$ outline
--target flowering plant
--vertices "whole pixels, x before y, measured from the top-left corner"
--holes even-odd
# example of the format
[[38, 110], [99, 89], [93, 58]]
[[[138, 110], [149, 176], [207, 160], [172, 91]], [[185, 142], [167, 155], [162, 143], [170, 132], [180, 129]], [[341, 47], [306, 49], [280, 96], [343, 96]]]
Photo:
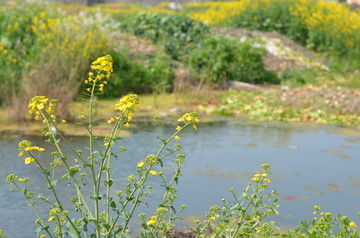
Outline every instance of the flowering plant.
[[[148, 177], [152, 175], [160, 176], [166, 189], [162, 201], [154, 215], [148, 217], [146, 214], [140, 214], [144, 229], [143, 233], [154, 238], [160, 231], [164, 234], [168, 233], [172, 227], [171, 221], [178, 219], [180, 212], [185, 208], [183, 207], [176, 211], [173, 205], [176, 195], [176, 190], [174, 186], [181, 174], [180, 169], [185, 157], [181, 154], [177, 154], [175, 159], [176, 169], [171, 180], [167, 182], [165, 176], [155, 169], [163, 164], [163, 160], [182, 149], [180, 145], [175, 145], [174, 149], [167, 148], [169, 143], [173, 140], [180, 140], [179, 133], [191, 124], [196, 129], [195, 122], [199, 122], [198, 114], [194, 112], [184, 114], [179, 120], [179, 124], [174, 130], [174, 134], [167, 138], [161, 138], [162, 145], [157, 154], [150, 154], [137, 164], [136, 174], [129, 175], [124, 189], [113, 192], [114, 182], [111, 172], [111, 160], [126, 148], [120, 147], [119, 151], [114, 149], [120, 140], [119, 133], [125, 127], [129, 127], [134, 114], [138, 109], [139, 99], [137, 95], [133, 94], [122, 97], [114, 107], [118, 114], [107, 121], [112, 125], [111, 135], [105, 137], [102, 146], [93, 133], [94, 125], [93, 118], [94, 112], [95, 96], [102, 93], [113, 70], [111, 56], [107, 55], [99, 58], [92, 63], [90, 73], [85, 81], [87, 93], [89, 97], [89, 110], [87, 115], [82, 115], [77, 118], [84, 124], [89, 134], [88, 154], [79, 150], [75, 150], [57, 127], [55, 108], [58, 102], [42, 96], [36, 96], [30, 100], [28, 107], [35, 120], [41, 120], [46, 126], [44, 133], [50, 143], [55, 147], [55, 151], [51, 153], [53, 160], [50, 164], [44, 164], [40, 157], [40, 153], [45, 153], [45, 149], [32, 145], [30, 141], [25, 140], [19, 143], [19, 156], [25, 156], [24, 164], [34, 164], [42, 172], [52, 196], [48, 198], [41, 194], [37, 195], [37, 199], [42, 201], [49, 206], [49, 214], [47, 218], [43, 218], [35, 204], [34, 194], [29, 187], [30, 178], [21, 178], [11, 173], [7, 178], [7, 182], [13, 186], [12, 191], [22, 192], [37, 216], [36, 222], [39, 226], [35, 234], [40, 237], [128, 237], [128, 228], [137, 207], [144, 202], [147, 195], [151, 193], [152, 187], [148, 183]], [[65, 202], [58, 192], [59, 181], [67, 181], [75, 190], [76, 195], [70, 198], [73, 205], [72, 209], [67, 207]], [[88, 197], [85, 192], [85, 187], [92, 187], [92, 194]], [[67, 169], [64, 174], [59, 174], [58, 167], [63, 166]], [[72, 155], [65, 155], [63, 146], [71, 150]], [[85, 181], [88, 174], [91, 179], [91, 185], [86, 185]], [[61, 123], [67, 123], [63, 119]], [[72, 162], [69, 158], [74, 158]]]
[[[93, 133], [95, 126], [93, 118], [96, 95], [103, 93], [112, 72], [112, 57], [107, 55], [99, 58], [90, 65], [92, 70], [85, 81], [87, 94], [89, 98], [89, 109], [87, 115], [81, 115], [77, 118], [86, 128], [89, 134], [88, 144], [85, 151], [75, 150], [58, 128], [56, 122], [57, 116], [55, 110], [58, 100], [51, 100], [44, 96], [36, 96], [30, 100], [28, 107], [35, 120], [42, 121], [45, 125], [44, 134], [55, 149], [51, 154], [52, 158], [50, 163], [45, 163], [41, 156], [47, 150], [26, 140], [19, 142], [19, 156], [24, 158], [25, 165], [34, 165], [39, 169], [47, 184], [50, 196], [39, 194], [35, 197], [35, 193], [30, 190], [30, 179], [11, 174], [7, 176], [7, 182], [12, 185], [11, 191], [22, 193], [35, 214], [37, 227], [36, 236], [42, 238], [48, 237], [97, 238], [130, 237], [129, 227], [133, 222], [139, 204], [146, 203], [146, 199], [154, 187], [149, 183], [149, 176], [159, 176], [164, 190], [162, 198], [153, 214], [140, 213], [141, 226], [140, 233], [141, 237], [173, 237], [174, 220], [178, 220], [185, 206], [175, 209], [174, 202], [177, 197], [176, 190], [185, 156], [179, 152], [182, 146], [176, 144], [170, 149], [170, 141], [180, 141], [180, 132], [191, 125], [194, 130], [198, 130], [199, 115], [195, 112], [186, 113], [180, 117], [172, 135], [159, 137], [162, 144], [156, 154], [150, 154], [136, 164], [136, 174], [128, 175], [124, 184], [118, 184], [114, 179], [116, 175], [112, 174], [111, 161], [119, 155], [125, 148], [119, 145], [120, 140], [119, 133], [125, 127], [129, 127], [134, 114], [138, 110], [139, 98], [134, 94], [123, 96], [115, 106], [116, 115], [107, 120], [112, 126], [111, 134], [100, 141]], [[233, 197], [233, 202], [222, 199], [222, 206], [212, 206], [206, 214], [204, 221], [194, 220], [195, 226], [191, 232], [198, 237], [305, 237], [358, 237], [357, 224], [344, 216], [333, 217], [328, 211], [319, 213], [320, 207], [315, 205], [314, 218], [311, 222], [302, 222], [300, 226], [283, 234], [277, 232], [277, 228], [273, 222], [263, 222], [265, 218], [277, 213], [278, 199], [276, 191], [268, 192], [271, 172], [270, 164], [263, 164], [260, 170], [250, 178], [250, 182], [239, 196], [233, 188], [229, 190]], [[174, 155], [175, 168], [170, 179], [161, 172], [164, 160]], [[58, 192], [61, 180], [74, 189], [73, 197], [67, 198]], [[36, 199], [49, 209], [46, 218], [38, 208]], [[6, 238], [4, 232], [0, 229], [0, 238]], [[159, 117], [153, 119], [160, 124]], [[64, 152], [70, 150], [70, 155]], [[65, 168], [65, 172], [59, 168]]]

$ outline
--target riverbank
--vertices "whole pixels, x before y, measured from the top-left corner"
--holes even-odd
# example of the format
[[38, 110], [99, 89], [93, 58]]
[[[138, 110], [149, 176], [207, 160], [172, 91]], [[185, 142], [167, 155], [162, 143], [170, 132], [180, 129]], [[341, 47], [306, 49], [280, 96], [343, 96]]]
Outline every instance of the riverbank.
[[[181, 94], [141, 95], [139, 110], [135, 115], [134, 122], [131, 126], [135, 127], [137, 122], [151, 121], [154, 116], [160, 116], [165, 123], [176, 123], [176, 119], [185, 112], [196, 111], [200, 113], [202, 122], [209, 122], [227, 120], [232, 120], [235, 116], [239, 121], [270, 122], [281, 122], [301, 124], [329, 124], [360, 129], [360, 89], [352, 89], [308, 87], [300, 88], [278, 88], [270, 87], [261, 92], [232, 90], [226, 91], [215, 91], [197, 94], [193, 93]], [[17, 122], [4, 115], [1, 120], [0, 134], [8, 136], [15, 135], [41, 135], [44, 125], [38, 121], [30, 120]], [[116, 116], [114, 106], [119, 99], [97, 100], [97, 108], [95, 116], [96, 125], [95, 134], [99, 136], [106, 136], [111, 128], [106, 121], [112, 116]], [[71, 110], [74, 121], [69, 121], [65, 124], [59, 123], [59, 128], [65, 135], [80, 136], [87, 135], [86, 128], [77, 123], [76, 118], [87, 113], [86, 102], [78, 101], [71, 104]], [[7, 115], [2, 108], [0, 114]], [[122, 136], [131, 134], [125, 131]]]

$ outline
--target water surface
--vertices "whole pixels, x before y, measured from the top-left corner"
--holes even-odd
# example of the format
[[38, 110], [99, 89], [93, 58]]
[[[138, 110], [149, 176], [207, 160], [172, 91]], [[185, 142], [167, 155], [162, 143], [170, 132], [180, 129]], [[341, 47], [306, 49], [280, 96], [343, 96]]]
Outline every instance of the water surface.
[[[176, 205], [184, 204], [188, 206], [184, 213], [185, 222], [205, 213], [211, 205], [221, 205], [221, 198], [230, 199], [228, 189], [234, 187], [239, 193], [263, 162], [271, 164], [273, 172], [270, 188], [277, 190], [281, 199], [279, 209], [280, 215], [272, 218], [281, 226], [294, 227], [302, 220], [311, 219], [314, 205], [320, 205], [323, 211], [345, 214], [360, 224], [357, 213], [360, 209], [359, 199], [360, 195], [360, 130], [331, 127], [314, 127], [308, 128], [286, 124], [244, 124], [234, 120], [213, 123], [201, 124], [198, 132], [188, 130], [181, 136], [182, 152], [187, 156], [178, 187], [179, 198]], [[0, 174], [1, 178], [0, 189], [0, 227], [11, 237], [33, 237], [33, 232], [36, 227], [32, 211], [21, 194], [9, 192], [9, 186], [3, 182], [9, 173], [14, 173], [22, 177], [30, 177], [34, 191], [46, 194], [46, 185], [36, 167], [24, 165], [23, 160], [17, 157], [17, 143], [24, 139], [30, 139], [34, 145], [50, 148], [42, 137], [3, 138], [0, 141]], [[121, 153], [120, 159], [112, 162], [115, 186], [120, 186], [128, 175], [133, 172], [137, 163], [150, 153], [156, 153], [161, 144], [156, 137], [161, 134], [160, 129], [147, 124], [133, 131], [132, 135], [120, 141], [119, 145], [127, 147], [127, 151]], [[155, 185], [155, 192], [150, 196], [149, 207], [141, 207], [140, 212], [152, 213], [162, 197], [157, 178], [153, 176], [149, 182]], [[83, 149], [88, 140], [84, 137], [75, 137], [72, 141], [77, 148]], [[172, 158], [168, 159], [161, 170], [168, 174], [173, 168]], [[60, 194], [71, 195], [69, 187], [60, 188]], [[168, 135], [174, 130], [174, 126], [166, 126], [164, 132]], [[46, 220], [47, 217], [46, 209], [40, 209]], [[48, 161], [52, 158], [42, 158]]]

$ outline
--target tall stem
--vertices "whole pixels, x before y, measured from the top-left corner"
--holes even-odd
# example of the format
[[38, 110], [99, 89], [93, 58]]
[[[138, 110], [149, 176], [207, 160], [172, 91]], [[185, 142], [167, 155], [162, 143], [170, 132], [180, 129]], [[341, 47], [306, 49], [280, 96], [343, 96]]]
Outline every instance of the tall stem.
[[[60, 200], [57, 194], [55, 188], [54, 190], [54, 185], [51, 181], [51, 180], [47, 174], [45, 169], [44, 168], [38, 160], [36, 160], [36, 162], [40, 169], [43, 173], [47, 182], [49, 185], [50, 190], [51, 190], [57, 203], [57, 204], [61, 211], [62, 211], [66, 210], [64, 209]], [[69, 214], [65, 214], [66, 219], [67, 219], [70, 224], [76, 231], [76, 232], [79, 238], [81, 238], [80, 233], [75, 225], [71, 219], [68, 215]], [[33, 154], [30, 151], [30, 155], [34, 158], [35, 158]]]
[[89, 119], [88, 130], [90, 135], [89, 138], [90, 161], [90, 168], [92, 176], [93, 183], [93, 196], [94, 202], [95, 216], [95, 220], [94, 218], [96, 237], [100, 238], [99, 214], [99, 193], [95, 171], [95, 167], [94, 146], [94, 141], [93, 143], [94, 137], [92, 132], [93, 114], [94, 94], [95, 89], [96, 85], [95, 81], [92, 86], [89, 105]]
[[[62, 161], [67, 169], [67, 171], [70, 171], [70, 167], [67, 163], [65, 159], [64, 160], [65, 157], [57, 141], [54, 133], [51, 129], [51, 125], [52, 126], [56, 125], [54, 123], [52, 124], [49, 123], [49, 120], [46, 120], [47, 124], [47, 128], [48, 127], [51, 134], [52, 140], [55, 143], [53, 143], [60, 156]], [[91, 211], [87, 202], [80, 189], [80, 187], [74, 175], [68, 175], [71, 176], [73, 182], [76, 189], [77, 193], [81, 198], [81, 200], [85, 206], [88, 213], [90, 217], [94, 218], [94, 216]], [[47, 119], [46, 115], [41, 112], [43, 117]], [[64, 139], [63, 137], [60, 138]], [[76, 155], [78, 156], [77, 152]]]
[[[23, 191], [25, 197], [28, 201], [31, 208], [32, 208], [36, 215], [38, 219], [39, 223], [39, 224], [42, 228], [42, 229], [46, 231], [46, 232], [51, 238], [53, 237], [50, 231], [49, 232], [49, 227], [48, 227], [44, 224], [43, 220], [40, 215], [38, 211], [35, 206], [34, 202], [31, 199], [26, 193], [27, 192]], [[15, 182], [14, 184], [17, 188], [20, 192], [21, 190], [21, 189]]]
[[246, 207], [244, 208], [246, 209], [243, 209], [241, 218], [234, 233], [231, 237], [233, 238], [237, 236], [236, 235], [239, 231], [241, 227], [242, 224], [241, 223], [243, 222], [244, 216], [246, 212], [249, 208], [252, 203], [252, 202], [256, 196], [258, 189], [259, 185], [258, 184], [255, 191], [252, 195]]

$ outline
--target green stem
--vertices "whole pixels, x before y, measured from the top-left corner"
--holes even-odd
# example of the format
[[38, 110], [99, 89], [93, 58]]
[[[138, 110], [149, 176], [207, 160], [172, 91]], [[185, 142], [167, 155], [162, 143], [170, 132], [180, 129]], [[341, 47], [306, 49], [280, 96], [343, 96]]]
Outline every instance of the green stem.
[[[109, 169], [110, 164], [111, 154], [111, 149], [113, 145], [113, 138], [117, 137], [122, 128], [123, 123], [121, 123], [121, 118], [123, 117], [124, 113], [124, 111], [120, 116], [119, 120], [116, 121], [116, 123], [112, 129], [112, 130], [108, 144], [102, 160], [97, 178], [97, 190], [100, 191], [101, 180], [103, 168], [105, 164]], [[106, 186], [107, 205], [107, 211], [106, 220], [108, 225], [110, 222], [110, 215], [109, 217], [110, 211], [110, 205], [109, 201], [110, 193], [110, 186]], [[110, 172], [107, 168], [106, 173], [106, 178], [108, 182], [111, 179]]]
[[34, 203], [30, 197], [26, 194], [25, 190], [23, 191], [14, 181], [14, 185], [19, 189], [17, 190], [22, 191], [25, 197], [28, 201], [30, 206], [33, 210], [38, 218], [39, 224], [44, 231], [52, 238], [53, 237], [49, 230], [49, 227], [44, 224], [43, 220], [40, 215], [37, 209], [36, 208]]
[[[96, 81], [95, 83], [93, 83], [90, 97], [89, 108], [89, 121], [88, 130], [90, 135], [89, 140], [90, 160], [90, 168], [92, 176], [93, 184], [93, 195], [95, 211], [95, 220], [94, 218], [96, 237], [100, 238], [100, 234], [99, 215], [99, 197], [98, 199], [99, 193], [95, 172], [95, 163], [94, 152], [93, 143], [94, 137], [92, 131], [93, 113], [94, 93], [96, 85]], [[101, 167], [100, 170], [102, 169]]]
[[196, 238], [199, 238], [201, 234], [203, 234], [206, 228], [210, 225], [211, 221], [211, 219], [209, 219], [207, 223], [205, 225], [200, 231], [197, 235]]
[[247, 205], [243, 211], [242, 210], [242, 214], [240, 220], [237, 225], [237, 227], [234, 233], [231, 237], [232, 238], [236, 237], [236, 235], [239, 231], [242, 224], [242, 222], [244, 218], [244, 216], [246, 212], [249, 208], [252, 203], [252, 202], [255, 198], [255, 196], [257, 193], [257, 192], [259, 185], [257, 185], [257, 186], [254, 193], [252, 195]]
[[[55, 189], [54, 190], [54, 186], [46, 172], [46, 171], [39, 161], [37, 159], [36, 162], [38, 165], [40, 169], [43, 173], [46, 180], [49, 185], [49, 187], [52, 192], [57, 203], [57, 206], [63, 211], [65, 210], [62, 205], [61, 201], [58, 196]], [[80, 233], [75, 225], [69, 216], [66, 214], [65, 216], [71, 225], [76, 231], [79, 238], [81, 238]], [[29, 154], [33, 157], [34, 157], [32, 153], [30, 151]]]
[[[51, 134], [52, 140], [54, 143], [54, 145], [60, 156], [62, 161], [67, 169], [67, 171], [70, 171], [70, 167], [64, 158], [65, 158], [65, 156], [62, 152], [54, 133], [51, 129], [52, 124], [53, 126], [55, 125], [54, 123], [50, 124], [47, 115], [46, 115], [42, 112], [41, 111], [42, 116], [46, 119], [48, 129]], [[89, 206], [80, 189], [80, 187], [74, 175], [68, 175], [71, 177], [77, 192], [80, 196], [82, 199], [82, 201], [86, 208], [90, 217], [94, 218], [94, 215], [93, 215]]]
[[[168, 140], [164, 140], [162, 146], [159, 150], [156, 156], [156, 158], [160, 158], [159, 157], [162, 152], [173, 138], [178, 135], [180, 131], [189, 125], [189, 123], [187, 123], [179, 130], [174, 133]], [[128, 217], [129, 218], [126, 218], [124, 227], [122, 232], [124, 232], [130, 220], [135, 209], [139, 202], [139, 199], [142, 193], [140, 192], [139, 192], [134, 202], [134, 204]], [[129, 203], [128, 199], [124, 204], [122, 208], [119, 213], [112, 223], [111, 227], [110, 228], [104, 237], [105, 238], [109, 237], [118, 219], [120, 218], [121, 214]], [[144, 185], [148, 175], [153, 165], [151, 165], [146, 171], [143, 178], [139, 181], [141, 182], [139, 186], [135, 186], [134, 190], [131, 193], [129, 197], [131, 197], [136, 193], [138, 189], [142, 188]]]

